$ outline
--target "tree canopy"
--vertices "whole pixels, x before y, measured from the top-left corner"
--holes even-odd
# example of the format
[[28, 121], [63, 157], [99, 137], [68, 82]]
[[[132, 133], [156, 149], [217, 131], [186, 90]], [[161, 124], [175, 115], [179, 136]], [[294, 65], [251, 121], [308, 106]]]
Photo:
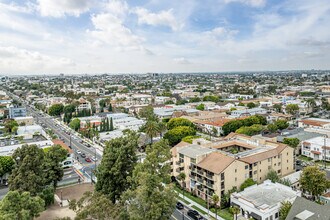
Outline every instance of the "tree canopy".
[[80, 128], [80, 122], [81, 124], [80, 119], [76, 118], [72, 120], [69, 125], [70, 127], [71, 128], [75, 130], [76, 131], [78, 131]]
[[11, 156], [0, 156], [0, 177], [1, 177], [7, 173], [9, 173], [13, 170], [14, 166], [14, 161]]
[[168, 129], [170, 130], [180, 126], [188, 126], [194, 128], [195, 128], [195, 126], [190, 120], [183, 118], [172, 118], [172, 120], [171, 118], [167, 124]]
[[44, 200], [37, 196], [36, 197], [32, 197], [29, 192], [23, 192], [21, 193], [17, 191], [9, 191], [7, 194], [0, 203], [0, 220], [16, 219], [21, 220], [29, 220], [39, 216], [39, 213], [43, 211], [44, 209]]
[[167, 139], [169, 142], [171, 146], [173, 146], [180, 142], [184, 137], [189, 136], [193, 136], [196, 134], [196, 130], [189, 126], [179, 126], [170, 130], [164, 135], [164, 139]]
[[60, 116], [63, 112], [64, 107], [63, 104], [53, 104], [53, 105], [49, 107], [48, 111], [49, 115], [54, 116]]
[[128, 132], [125, 136], [113, 139], [107, 142], [103, 155], [101, 163], [98, 167], [96, 175], [98, 180], [95, 187], [95, 190], [105, 195], [114, 203], [118, 200], [124, 191], [127, 190], [130, 185], [128, 182], [128, 177], [132, 176], [132, 173], [137, 161], [136, 151], [138, 146], [138, 135], [132, 132]]
[[283, 143], [288, 145], [289, 146], [293, 148], [297, 148], [300, 142], [301, 141], [297, 138], [284, 138], [283, 141]]
[[248, 187], [256, 184], [256, 181], [252, 180], [254, 179], [249, 178], [247, 179], [242, 183], [240, 187], [240, 191], [242, 191], [246, 188]]
[[317, 166], [308, 166], [303, 169], [301, 176], [299, 181], [302, 189], [306, 192], [310, 193], [313, 197], [314, 200], [323, 193], [330, 187], [330, 183], [326, 178], [326, 174], [325, 172], [320, 170]]
[[299, 110], [299, 106], [296, 104], [288, 104], [285, 109], [287, 113], [292, 114], [290, 115], [295, 115], [297, 114]]

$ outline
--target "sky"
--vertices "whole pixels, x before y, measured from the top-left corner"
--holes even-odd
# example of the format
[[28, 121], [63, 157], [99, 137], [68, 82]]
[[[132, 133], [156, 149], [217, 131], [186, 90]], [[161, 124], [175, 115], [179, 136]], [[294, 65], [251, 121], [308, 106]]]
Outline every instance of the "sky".
[[0, 0], [0, 75], [27, 74], [55, 74], [62, 73], [69, 74], [94, 73], [199, 72], [247, 71], [321, 69], [330, 69], [330, 0], [125, 0]]

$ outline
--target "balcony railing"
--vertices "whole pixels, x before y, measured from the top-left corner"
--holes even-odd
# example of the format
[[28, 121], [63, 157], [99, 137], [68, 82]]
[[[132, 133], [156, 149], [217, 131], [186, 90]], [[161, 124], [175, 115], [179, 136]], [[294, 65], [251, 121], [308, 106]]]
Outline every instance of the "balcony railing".
[[209, 179], [212, 179], [213, 181], [213, 175], [207, 174], [206, 173], [206, 177]]
[[176, 164], [177, 165], [181, 165], [182, 162], [181, 161], [177, 161]]
[[213, 188], [213, 184], [208, 182], [207, 181], [206, 186], [207, 186], [211, 188]]
[[197, 177], [197, 181], [201, 183], [205, 183], [204, 182], [203, 178], [201, 178]]
[[190, 178], [195, 180], [196, 178], [196, 176], [190, 174], [189, 176]]

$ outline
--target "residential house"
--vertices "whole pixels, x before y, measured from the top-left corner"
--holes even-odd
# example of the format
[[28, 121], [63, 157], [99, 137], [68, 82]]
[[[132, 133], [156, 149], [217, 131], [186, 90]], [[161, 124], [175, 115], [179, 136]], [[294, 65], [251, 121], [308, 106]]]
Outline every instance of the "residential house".
[[308, 139], [302, 142], [301, 146], [301, 150], [302, 154], [303, 155], [317, 161], [319, 160], [323, 160], [330, 161], [330, 138], [322, 137], [313, 137], [315, 138]]
[[239, 215], [246, 219], [250, 219], [251, 218], [259, 220], [275, 220], [279, 219], [279, 212], [281, 207], [281, 203], [287, 201], [293, 203], [297, 196], [301, 196], [299, 192], [293, 190], [289, 187], [279, 183], [273, 183], [269, 180], [265, 180], [262, 184], [256, 185], [251, 186], [244, 189], [244, 191], [232, 193], [230, 199], [231, 205], [239, 207], [240, 211]]

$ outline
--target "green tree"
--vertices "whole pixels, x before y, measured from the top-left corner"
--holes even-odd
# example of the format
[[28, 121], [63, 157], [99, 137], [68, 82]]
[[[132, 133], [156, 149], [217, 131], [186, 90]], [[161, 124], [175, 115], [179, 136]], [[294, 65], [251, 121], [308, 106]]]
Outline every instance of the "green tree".
[[69, 125], [70, 127], [71, 128], [76, 131], [78, 131], [80, 128], [80, 123], [81, 123], [80, 119], [76, 118], [72, 120]]
[[49, 107], [48, 111], [49, 115], [54, 116], [60, 116], [63, 112], [64, 107], [63, 104], [53, 104], [53, 105]]
[[158, 125], [159, 130], [158, 131], [160, 135], [160, 137], [162, 137], [164, 132], [165, 132], [167, 131], [167, 127], [165, 123], [163, 122], [159, 122]]
[[257, 107], [256, 106], [256, 104], [252, 102], [248, 102], [250, 103], [247, 103], [247, 107], [250, 109]]
[[280, 182], [280, 179], [276, 171], [272, 170], [271, 170], [267, 173], [266, 178], [267, 179], [268, 179], [272, 181], [274, 183], [276, 182]]
[[110, 121], [109, 130], [112, 131], [114, 130], [113, 120], [111, 116]]
[[21, 193], [17, 191], [9, 191], [7, 194], [0, 203], [0, 220], [16, 219], [19, 220], [31, 220], [40, 215], [38, 214], [44, 210], [44, 200], [37, 196], [36, 197], [32, 197], [29, 192], [25, 192]]
[[230, 213], [231, 213], [235, 216], [234, 220], [237, 220], [237, 214], [241, 213], [240, 212], [240, 211], [239, 207], [235, 206], [231, 206], [229, 209]]
[[234, 132], [239, 129], [239, 128], [243, 126], [243, 124], [242, 120], [234, 120], [227, 122], [223, 125], [222, 130], [223, 128], [224, 135], [228, 135], [229, 133]]
[[15, 133], [17, 131], [17, 127], [19, 126], [17, 122], [18, 121], [16, 121], [13, 119], [8, 119], [10, 120], [6, 120], [4, 124], [4, 128], [5, 132], [10, 133]]
[[171, 146], [173, 146], [180, 142], [184, 137], [189, 136], [193, 136], [196, 134], [196, 130], [191, 127], [187, 126], [180, 126], [178, 127], [177, 127], [168, 131], [164, 136], [164, 139], [167, 139], [169, 142]]
[[212, 199], [211, 197], [212, 201], [212, 202], [215, 208], [216, 218], [214, 219], [218, 219], [217, 216], [217, 212], [218, 204], [220, 200], [219, 196], [217, 194], [213, 194]]
[[53, 204], [54, 204], [54, 197], [55, 191], [53, 187], [51, 186], [46, 186], [42, 191], [42, 192], [37, 195], [44, 200], [45, 204], [45, 208]]
[[176, 201], [176, 197], [173, 186], [170, 182], [170, 165], [168, 162], [171, 157], [170, 148], [165, 140], [162, 140], [146, 148], [146, 157], [143, 163], [137, 164], [134, 170], [134, 174], [132, 178], [132, 184], [133, 188], [128, 190], [123, 197], [127, 205], [126, 209], [129, 217], [128, 219], [145, 220], [143, 219], [158, 220], [169, 219], [175, 206]]
[[180, 180], [181, 182], [182, 191], [183, 195], [183, 200], [184, 198], [185, 183], [186, 175], [184, 172], [180, 172], [180, 173], [177, 178], [179, 182]]
[[330, 187], [330, 183], [329, 182], [326, 178], [326, 174], [325, 172], [320, 170], [317, 166], [308, 166], [303, 169], [299, 182], [303, 191], [307, 192], [311, 194], [314, 200], [323, 193]]
[[249, 178], [247, 179], [242, 183], [240, 187], [240, 191], [242, 191], [246, 188], [250, 186], [257, 184], [256, 183], [253, 179]]
[[2, 178], [5, 174], [9, 173], [13, 170], [14, 166], [14, 159], [13, 161], [12, 157], [8, 156], [0, 156], [0, 178]]
[[153, 141], [153, 137], [157, 136], [157, 134], [158, 134], [160, 130], [157, 122], [153, 121], [147, 121], [146, 125], [145, 126], [145, 133], [150, 137], [151, 143], [152, 145]]
[[235, 132], [239, 134], [243, 134], [251, 136], [258, 134], [262, 131], [264, 130], [264, 126], [263, 126], [259, 124], [255, 124], [253, 125], [252, 125], [248, 127], [244, 126], [235, 131]]
[[106, 100], [105, 99], [101, 99], [99, 102], [99, 106], [102, 108], [105, 108], [106, 106]]
[[183, 118], [172, 118], [172, 120], [171, 118], [167, 124], [168, 129], [170, 130], [180, 126], [188, 126], [194, 128], [195, 128], [195, 126], [190, 120]]
[[68, 153], [68, 151], [60, 146], [61, 145], [53, 145], [45, 154], [44, 166], [45, 184], [47, 185], [52, 184], [52, 186], [56, 189], [58, 181], [60, 181], [64, 175], [62, 163], [67, 157]]
[[76, 201], [75, 199], [71, 200], [69, 204], [69, 208], [76, 212], [75, 220], [93, 219], [104, 220], [111, 219], [115, 220], [120, 219], [125, 219], [121, 217], [121, 208], [122, 208], [120, 203], [113, 204], [109, 198], [105, 195], [98, 192], [94, 192], [88, 191], [84, 193], [83, 197]]
[[268, 126], [267, 124], [267, 129], [271, 132], [273, 133], [277, 131], [278, 129], [276, 125], [274, 124], [269, 124]]
[[281, 205], [279, 213], [279, 219], [281, 220], [285, 220], [288, 214], [289, 213], [292, 206], [292, 204], [290, 202], [286, 201], [285, 201], [281, 203]]
[[76, 106], [74, 104], [70, 104], [65, 106], [64, 105], [63, 112], [69, 114], [70, 113], [74, 113], [76, 110]]
[[139, 115], [141, 118], [145, 118], [148, 121], [158, 121], [157, 117], [154, 113], [154, 109], [151, 105], [147, 105], [149, 106], [144, 107], [139, 111]]
[[285, 129], [289, 127], [289, 123], [285, 120], [279, 119], [274, 122], [274, 123], [277, 127], [277, 128], [281, 130]]
[[110, 103], [108, 108], [108, 112], [113, 112], [112, 104]]
[[290, 115], [295, 115], [297, 114], [299, 110], [299, 106], [296, 104], [288, 104], [285, 109], [287, 113], [292, 114]]
[[44, 185], [44, 172], [43, 168], [44, 158], [44, 154], [43, 150], [35, 145], [24, 145], [20, 148], [16, 149], [14, 153], [13, 152], [13, 157], [15, 161], [15, 167], [12, 172], [9, 178], [9, 184], [10, 190], [17, 190], [20, 192], [26, 191], [31, 193], [32, 197], [38, 194], [37, 193], [41, 192]]
[[245, 106], [245, 104], [241, 102], [240, 103], [239, 101], [238, 106]]
[[314, 112], [314, 108], [315, 109], [317, 105], [315, 99], [314, 98], [310, 98], [306, 100], [306, 104], [308, 108], [310, 108], [312, 112]]
[[282, 105], [280, 104], [274, 104], [273, 107], [274, 108], [276, 112], [281, 113], [282, 111]]
[[289, 146], [293, 148], [297, 148], [300, 142], [301, 141], [297, 138], [284, 138], [283, 141], [283, 143], [288, 145]]
[[103, 193], [105, 195], [114, 203], [118, 200], [124, 191], [128, 189], [130, 185], [127, 180], [132, 174], [134, 168], [137, 162], [136, 152], [138, 145], [138, 135], [132, 132], [128, 132], [124, 136], [117, 138], [108, 141], [106, 145], [101, 163], [98, 168], [96, 175], [98, 180], [95, 187], [96, 191]]
[[196, 109], [201, 111], [205, 110], [205, 105], [202, 103], [200, 104], [197, 106], [196, 105]]

